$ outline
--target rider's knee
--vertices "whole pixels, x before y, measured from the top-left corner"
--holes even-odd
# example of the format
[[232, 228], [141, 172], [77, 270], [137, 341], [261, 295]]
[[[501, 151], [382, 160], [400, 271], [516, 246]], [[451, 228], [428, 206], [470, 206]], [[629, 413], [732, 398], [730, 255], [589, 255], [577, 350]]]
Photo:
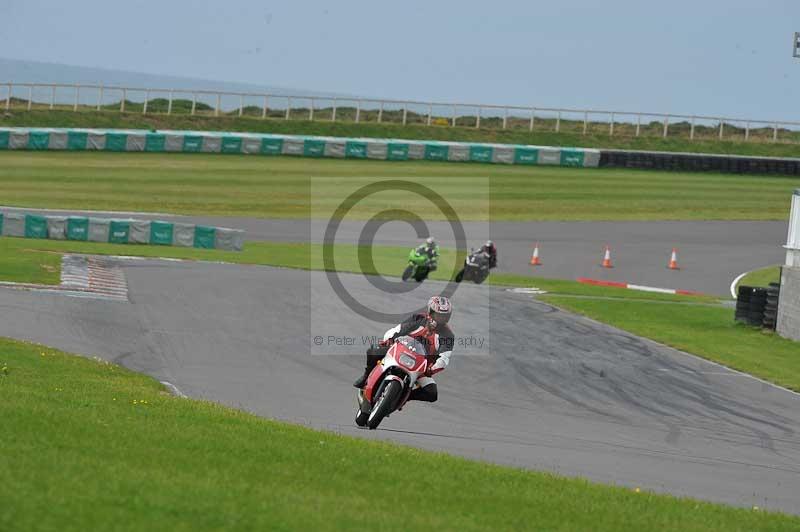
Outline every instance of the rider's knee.
[[438, 398], [438, 391], [436, 383], [433, 383], [420, 389], [420, 395], [419, 399], [423, 401], [430, 402], [436, 402]]

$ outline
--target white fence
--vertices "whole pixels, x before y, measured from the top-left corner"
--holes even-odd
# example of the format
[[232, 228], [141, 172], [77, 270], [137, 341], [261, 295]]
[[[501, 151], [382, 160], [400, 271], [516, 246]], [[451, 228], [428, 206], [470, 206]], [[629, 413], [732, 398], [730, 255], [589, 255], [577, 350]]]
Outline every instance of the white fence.
[[140, 88], [96, 85], [53, 84], [2, 82], [0, 86], [0, 100], [7, 111], [14, 109], [70, 109], [77, 112], [89, 110], [149, 114], [177, 114], [219, 116], [236, 116], [269, 119], [440, 126], [511, 130], [543, 131], [588, 135], [668, 137], [769, 142], [800, 142], [800, 122], [734, 118], [730, 117], [564, 108], [529, 107], [447, 102], [432, 102], [324, 96], [229, 92], [187, 89]]

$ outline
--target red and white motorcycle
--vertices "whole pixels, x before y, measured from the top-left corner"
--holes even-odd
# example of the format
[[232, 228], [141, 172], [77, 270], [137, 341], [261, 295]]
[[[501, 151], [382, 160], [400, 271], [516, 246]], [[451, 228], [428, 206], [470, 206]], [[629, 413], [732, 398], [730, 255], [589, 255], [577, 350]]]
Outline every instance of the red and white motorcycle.
[[423, 376], [428, 366], [425, 345], [419, 340], [409, 336], [397, 337], [384, 358], [370, 371], [364, 391], [359, 390], [357, 395], [358, 403], [355, 420], [356, 426], [376, 429], [383, 419], [396, 410], [400, 410], [405, 404], [418, 379]]

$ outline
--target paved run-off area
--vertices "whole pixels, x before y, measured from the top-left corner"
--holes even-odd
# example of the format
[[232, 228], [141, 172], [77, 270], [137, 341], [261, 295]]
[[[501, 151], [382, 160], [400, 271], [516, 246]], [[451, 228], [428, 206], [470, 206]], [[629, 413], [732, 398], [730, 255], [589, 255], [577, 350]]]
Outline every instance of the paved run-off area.
[[[485, 286], [463, 285], [453, 297], [459, 312], [452, 323], [459, 336], [485, 328], [484, 317], [471, 311], [468, 301], [491, 296], [490, 353], [479, 357], [454, 354], [450, 369], [438, 377], [441, 401], [434, 405], [413, 405], [388, 419], [378, 432], [358, 431], [352, 424], [354, 392], [350, 384], [363, 365], [360, 345], [353, 356], [312, 356], [309, 344], [317, 326], [308, 316], [326, 316], [324, 326], [354, 337], [383, 332], [363, 329], [363, 320], [347, 312], [338, 300], [311, 297], [316, 281], [325, 282], [323, 273], [262, 267], [138, 260], [120, 264], [128, 282], [130, 302], [76, 299], [57, 295], [0, 288], [0, 335], [33, 340], [71, 351], [104, 357], [172, 383], [189, 396], [211, 399], [269, 416], [348, 434], [381, 438], [470, 457], [745, 506], [755, 505], [796, 513], [800, 507], [800, 396], [620, 331], [557, 310], [528, 296]], [[362, 278], [346, 275], [352, 293], [366, 304], [383, 308], [389, 303]], [[398, 303], [418, 302], [422, 296], [418, 291], [396, 297]], [[424, 292], [434, 289], [435, 283], [426, 283]]]

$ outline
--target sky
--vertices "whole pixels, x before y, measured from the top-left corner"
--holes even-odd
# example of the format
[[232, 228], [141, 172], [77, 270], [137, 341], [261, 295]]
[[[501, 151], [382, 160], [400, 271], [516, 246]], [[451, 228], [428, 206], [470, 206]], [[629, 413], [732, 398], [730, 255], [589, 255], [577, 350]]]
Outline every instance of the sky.
[[769, 0], [619, 1], [573, 0], [513, 2], [504, 0], [484, 2], [439, 0], [391, 2], [340, 0], [335, 2], [243, 0], [214, 1], [154, 0], [100, 1], [0, 0], [0, 57], [282, 87], [383, 98], [710, 115], [775, 120], [800, 120], [800, 59], [791, 58], [792, 33], [800, 30], [800, 1]]

